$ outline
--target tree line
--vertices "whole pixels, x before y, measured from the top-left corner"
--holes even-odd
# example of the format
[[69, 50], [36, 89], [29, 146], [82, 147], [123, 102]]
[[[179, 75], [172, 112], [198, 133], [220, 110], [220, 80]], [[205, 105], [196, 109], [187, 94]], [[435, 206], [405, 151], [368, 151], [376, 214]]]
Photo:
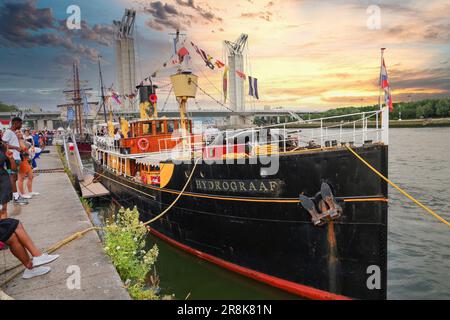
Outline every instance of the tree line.
[[[405, 120], [412, 119], [437, 118], [443, 118], [450, 117], [450, 99], [446, 98], [441, 99], [429, 99], [411, 102], [402, 102], [393, 104], [394, 110], [390, 114], [390, 120], [399, 120], [400, 117]], [[374, 111], [379, 109], [379, 105], [371, 105], [373, 106], [359, 107], [346, 107], [329, 110], [319, 114], [311, 115], [311, 118], [331, 117], [345, 115], [347, 114]]]
[[18, 109], [17, 107], [13, 105], [9, 105], [4, 103], [0, 101], [0, 112], [13, 112], [18, 111]]

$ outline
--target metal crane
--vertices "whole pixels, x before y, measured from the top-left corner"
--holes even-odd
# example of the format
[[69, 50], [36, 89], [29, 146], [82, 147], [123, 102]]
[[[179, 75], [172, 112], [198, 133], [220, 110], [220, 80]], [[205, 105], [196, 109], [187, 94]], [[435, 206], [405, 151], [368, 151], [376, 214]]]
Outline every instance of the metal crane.
[[[236, 112], [244, 112], [245, 108], [244, 79], [236, 75], [236, 71], [244, 72], [244, 59], [243, 54], [248, 41], [248, 34], [243, 34], [235, 41], [237, 42], [223, 41], [227, 51], [229, 70], [229, 95], [230, 107]], [[230, 120], [232, 125], [243, 125], [246, 121], [244, 117], [236, 116], [231, 116]]]
[[126, 9], [121, 21], [116, 21], [118, 20], [113, 21], [113, 22], [116, 27], [116, 38], [118, 39], [127, 38], [131, 38], [133, 35], [136, 16], [136, 10]]
[[233, 55], [238, 54], [242, 54], [244, 50], [248, 40], [248, 35], [246, 34], [241, 34], [241, 36], [235, 41], [237, 42], [225, 41], [224, 42], [228, 50], [228, 52], [231, 56], [232, 53]]

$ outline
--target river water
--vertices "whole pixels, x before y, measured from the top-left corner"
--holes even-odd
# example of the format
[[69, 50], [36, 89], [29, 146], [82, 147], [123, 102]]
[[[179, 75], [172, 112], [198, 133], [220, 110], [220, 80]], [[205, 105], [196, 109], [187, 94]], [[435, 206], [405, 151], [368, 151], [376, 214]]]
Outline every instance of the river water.
[[[388, 299], [450, 299], [450, 232], [449, 228], [422, 210], [394, 189], [390, 188], [388, 251]], [[410, 128], [406, 129], [390, 129], [389, 175], [392, 180], [448, 220], [450, 219], [450, 128]], [[196, 258], [151, 236], [148, 244], [158, 243], [160, 254], [156, 267], [161, 281], [160, 285], [164, 294], [174, 294], [177, 299], [248, 299], [298, 299], [295, 296], [246, 278]]]

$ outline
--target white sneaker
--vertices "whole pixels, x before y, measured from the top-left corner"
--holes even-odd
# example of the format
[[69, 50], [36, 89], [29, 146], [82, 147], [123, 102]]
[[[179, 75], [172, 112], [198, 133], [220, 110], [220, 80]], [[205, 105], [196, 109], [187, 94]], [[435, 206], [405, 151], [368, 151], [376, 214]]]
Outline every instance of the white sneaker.
[[29, 279], [47, 274], [48, 273], [52, 270], [51, 269], [50, 267], [38, 267], [31, 269], [26, 269], [23, 274], [22, 278], [25, 279]]
[[34, 196], [32, 197], [37, 196], [41, 194], [37, 192], [30, 192], [29, 195]]
[[20, 196], [24, 199], [32, 199], [32, 195], [28, 194], [24, 194]]
[[38, 257], [33, 257], [33, 268], [36, 267], [38, 267], [52, 262], [59, 258], [59, 255], [49, 255], [45, 253], [44, 254]]

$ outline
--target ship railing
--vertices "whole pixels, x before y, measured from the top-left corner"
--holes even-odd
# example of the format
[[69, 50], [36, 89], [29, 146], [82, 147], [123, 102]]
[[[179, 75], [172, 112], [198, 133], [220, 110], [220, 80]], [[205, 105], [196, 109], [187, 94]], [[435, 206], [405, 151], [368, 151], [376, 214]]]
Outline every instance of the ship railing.
[[94, 145], [105, 151], [110, 152], [116, 153], [120, 153], [120, 148], [118, 143], [114, 138], [107, 136], [94, 136]]
[[[210, 149], [222, 150], [219, 155], [223, 156], [233, 153], [239, 153], [243, 150], [251, 155], [255, 155], [255, 150], [265, 150], [283, 152], [287, 152], [305, 148], [309, 149], [341, 146], [347, 144], [358, 146], [371, 143], [383, 143], [383, 133], [385, 129], [380, 125], [381, 111], [372, 111], [301, 121], [236, 130], [226, 130], [211, 134], [196, 134], [182, 135], [178, 133], [168, 138], [159, 139], [159, 152], [171, 151], [180, 154], [202, 155], [209, 154]], [[223, 138], [223, 143], [216, 143], [215, 137]]]
[[[227, 138], [227, 144], [239, 140], [239, 137], [250, 137], [250, 143], [252, 146], [261, 145], [259, 137], [254, 138], [264, 132], [272, 137], [269, 144], [277, 144], [281, 151], [287, 151], [297, 144], [297, 148], [308, 147], [324, 147], [343, 144], [362, 145], [368, 143], [381, 143], [387, 126], [382, 127], [380, 123], [382, 111], [378, 110], [377, 111], [356, 113], [345, 115], [280, 124], [271, 125], [237, 131], [224, 131]], [[273, 140], [273, 136], [281, 138]], [[345, 122], [345, 118], [351, 118]]]

